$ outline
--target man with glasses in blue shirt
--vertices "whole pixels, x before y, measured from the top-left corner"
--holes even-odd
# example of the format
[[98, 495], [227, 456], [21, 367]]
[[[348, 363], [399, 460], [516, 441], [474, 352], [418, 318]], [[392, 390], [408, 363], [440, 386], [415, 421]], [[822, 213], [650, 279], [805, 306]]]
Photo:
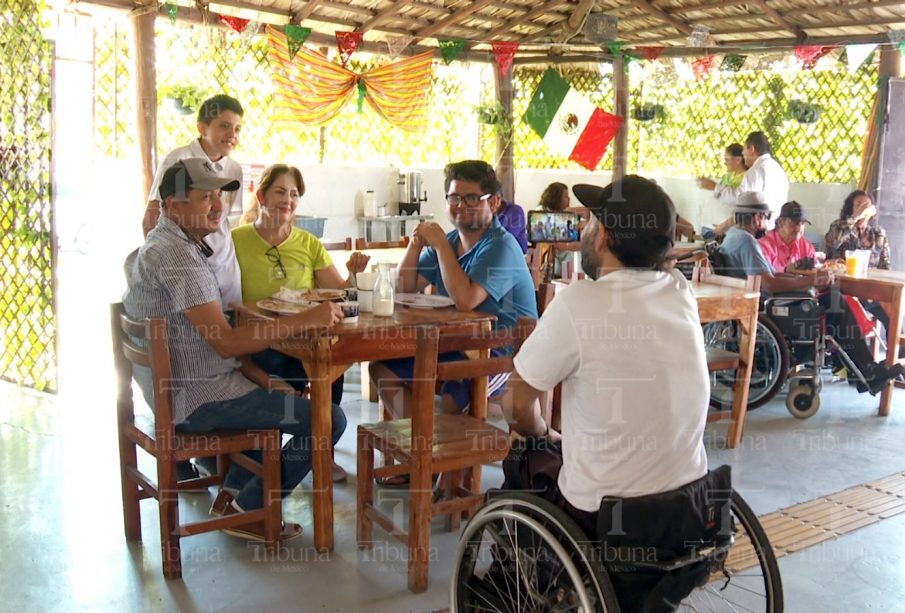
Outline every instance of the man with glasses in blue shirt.
[[[497, 317], [495, 328], [513, 327], [520, 316], [537, 317], [535, 288], [518, 242], [501, 224], [493, 213], [499, 197], [499, 183], [492, 167], [484, 161], [467, 160], [447, 165], [445, 175], [447, 210], [455, 230], [447, 233], [435, 222], [423, 222], [416, 228], [398, 269], [396, 292], [419, 292], [429, 285], [436, 287], [435, 293], [453, 299], [458, 310], [487, 312]], [[409, 416], [411, 412], [411, 397], [408, 385], [412, 378], [413, 360], [410, 358], [370, 364], [370, 373], [387, 408], [395, 417]], [[445, 382], [441, 392], [441, 410], [448, 412], [465, 411], [470, 402], [468, 381]], [[503, 392], [508, 375], [490, 380], [488, 393], [495, 396]], [[440, 357], [445, 361], [461, 359], [461, 354], [448, 354]]]

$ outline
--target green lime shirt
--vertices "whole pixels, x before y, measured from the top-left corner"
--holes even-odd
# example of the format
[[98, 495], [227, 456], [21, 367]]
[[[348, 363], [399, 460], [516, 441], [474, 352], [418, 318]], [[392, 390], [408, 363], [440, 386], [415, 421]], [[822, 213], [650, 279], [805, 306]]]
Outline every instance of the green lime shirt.
[[[241, 273], [242, 299], [246, 302], [270, 297], [284, 286], [290, 289], [310, 289], [316, 287], [315, 271], [332, 266], [332, 260], [320, 240], [312, 234], [294, 226], [289, 236], [283, 243], [274, 247], [260, 236], [251, 223], [233, 229], [232, 236]], [[285, 278], [280, 278], [278, 258], [286, 272]]]

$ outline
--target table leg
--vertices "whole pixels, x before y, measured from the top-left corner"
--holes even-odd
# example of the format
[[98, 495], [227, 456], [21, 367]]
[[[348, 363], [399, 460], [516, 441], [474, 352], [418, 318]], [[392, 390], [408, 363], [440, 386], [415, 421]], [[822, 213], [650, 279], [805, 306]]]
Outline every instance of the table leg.
[[[893, 292], [891, 303], [882, 305], [886, 310], [889, 317], [889, 325], [887, 331], [887, 348], [886, 365], [891, 366], [898, 361], [898, 352], [900, 332], [902, 323], [903, 297], [903, 289], [901, 285], [897, 285]], [[879, 411], [879, 416], [888, 416], [890, 412], [894, 387], [893, 381], [881, 392]]]
[[749, 388], [754, 355], [757, 324], [756, 302], [753, 317], [738, 319], [739, 333], [739, 351], [740, 363], [735, 384], [733, 402], [730, 419], [730, 423], [727, 435], [727, 448], [736, 448], [740, 445], [746, 416]]
[[319, 551], [325, 552], [333, 550], [333, 520], [332, 461], [332, 439], [331, 378], [330, 337], [319, 337], [312, 340], [313, 357], [308, 374], [311, 392], [312, 428], [313, 515], [314, 527], [314, 546]]

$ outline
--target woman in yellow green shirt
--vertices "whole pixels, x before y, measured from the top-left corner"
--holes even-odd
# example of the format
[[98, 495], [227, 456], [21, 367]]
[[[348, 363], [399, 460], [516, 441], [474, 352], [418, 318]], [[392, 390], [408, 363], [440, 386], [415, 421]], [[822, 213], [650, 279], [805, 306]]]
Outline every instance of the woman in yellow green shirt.
[[[302, 174], [297, 168], [282, 164], [275, 164], [266, 169], [262, 175], [256, 195], [256, 218], [254, 222], [234, 228], [232, 236], [241, 273], [242, 301], [254, 301], [272, 296], [283, 286], [293, 289], [307, 289], [318, 288], [337, 289], [352, 286], [355, 274], [365, 270], [370, 257], [358, 252], [352, 254], [346, 265], [350, 273], [348, 279], [343, 279], [323, 245], [318, 238], [294, 225], [295, 211], [305, 190]], [[243, 359], [243, 370], [248, 377], [266, 389], [278, 390], [288, 393], [299, 394], [307, 388], [308, 378], [300, 361], [273, 350], [269, 349]], [[342, 375], [332, 386], [332, 402], [339, 405], [342, 397], [343, 379]], [[334, 464], [334, 481], [345, 477], [340, 467]]]

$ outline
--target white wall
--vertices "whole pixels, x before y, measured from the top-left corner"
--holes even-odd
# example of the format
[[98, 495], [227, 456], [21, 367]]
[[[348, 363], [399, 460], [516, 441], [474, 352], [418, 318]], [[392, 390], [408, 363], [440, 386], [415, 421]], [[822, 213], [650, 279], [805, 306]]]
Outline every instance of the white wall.
[[[364, 235], [357, 218], [361, 213], [364, 191], [374, 189], [378, 206], [387, 204], [391, 213], [396, 213], [396, 168], [387, 167], [306, 166], [302, 169], [307, 189], [299, 208], [301, 214], [327, 217], [324, 236], [334, 240]], [[671, 196], [679, 213], [694, 224], [697, 229], [704, 225], [711, 226], [725, 219], [730, 211], [708, 193], [698, 188], [693, 178], [676, 178], [648, 174]], [[806, 232], [810, 238], [819, 244], [831, 222], [836, 219], [845, 197], [854, 187], [850, 185], [792, 183], [789, 197], [804, 205], [813, 224]], [[553, 170], [517, 171], [515, 183], [515, 201], [527, 210], [537, 208], [541, 193], [550, 182], [559, 181], [571, 186], [580, 183], [606, 184], [610, 181], [611, 172], [586, 173]], [[432, 213], [437, 221], [446, 228], [450, 228], [443, 196], [443, 169], [421, 169], [429, 201], [422, 204], [422, 213]], [[580, 205], [573, 197], [573, 206]]]

